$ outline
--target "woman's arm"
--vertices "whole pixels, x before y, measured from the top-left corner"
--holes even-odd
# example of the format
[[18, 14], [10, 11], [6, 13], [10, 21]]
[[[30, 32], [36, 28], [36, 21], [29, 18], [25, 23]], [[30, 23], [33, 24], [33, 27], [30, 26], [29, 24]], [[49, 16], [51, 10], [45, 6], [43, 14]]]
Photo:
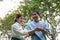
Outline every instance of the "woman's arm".
[[30, 35], [26, 35], [25, 38], [31, 36], [35, 33], [36, 30], [35, 29], [33, 30], [28, 31], [28, 34]]
[[22, 27], [21, 27], [18, 25], [13, 25], [13, 31], [22, 35], [28, 35], [28, 31], [27, 30], [23, 30]]
[[24, 30], [19, 26], [18, 25], [14, 25], [13, 28], [14, 31], [21, 34], [22, 35], [30, 35], [30, 36], [34, 34], [34, 32], [38, 30], [40, 28], [36, 28], [32, 30], [30, 30], [24, 29]]
[[34, 29], [29, 31], [28, 32], [29, 36], [28, 34], [25, 38], [31, 36], [36, 32], [34, 31], [40, 31], [40, 27], [38, 27]]

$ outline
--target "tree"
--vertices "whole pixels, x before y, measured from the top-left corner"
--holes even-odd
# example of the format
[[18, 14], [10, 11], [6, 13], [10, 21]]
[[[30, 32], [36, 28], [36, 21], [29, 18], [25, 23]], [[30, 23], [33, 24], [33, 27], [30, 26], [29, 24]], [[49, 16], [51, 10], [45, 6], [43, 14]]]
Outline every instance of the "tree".
[[2, 24], [4, 28], [3, 30], [11, 30], [11, 26], [14, 22], [14, 19], [16, 15], [18, 12], [16, 9], [15, 12], [14, 10], [11, 14], [7, 14], [3, 20], [2, 19]]
[[1, 20], [2, 25], [1, 26], [3, 34], [7, 34], [9, 39], [10, 39], [11, 35], [11, 27], [14, 22], [14, 19], [16, 15], [18, 12], [17, 10], [13, 10], [15, 11], [11, 12], [11, 14], [7, 14], [4, 18], [4, 19]]
[[50, 24], [52, 29], [51, 30], [52, 36], [52, 40], [56, 40], [57, 33], [56, 29], [58, 24], [59, 24], [60, 21], [56, 21], [55, 18], [55, 17], [59, 15], [60, 17], [60, 0], [23, 0], [25, 1], [20, 3], [24, 4], [23, 3], [25, 4], [18, 7], [20, 8], [18, 8], [20, 12], [21, 11], [24, 15], [25, 16], [26, 16], [30, 18], [31, 16], [30, 12], [31, 14], [31, 10], [38, 10], [40, 14], [40, 17], [45, 20]]
[[0, 30], [2, 30], [2, 22], [1, 24], [2, 19], [0, 17]]

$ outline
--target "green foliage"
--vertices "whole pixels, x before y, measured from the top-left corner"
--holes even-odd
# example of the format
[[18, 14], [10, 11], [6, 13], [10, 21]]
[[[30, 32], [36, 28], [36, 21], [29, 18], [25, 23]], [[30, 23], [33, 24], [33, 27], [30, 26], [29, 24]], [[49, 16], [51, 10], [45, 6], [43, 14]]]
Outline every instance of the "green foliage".
[[11, 29], [11, 25], [14, 23], [14, 19], [17, 13], [18, 13], [16, 9], [15, 12], [14, 10], [11, 14], [7, 14], [3, 20], [2, 19], [2, 24], [3, 30], [10, 30]]

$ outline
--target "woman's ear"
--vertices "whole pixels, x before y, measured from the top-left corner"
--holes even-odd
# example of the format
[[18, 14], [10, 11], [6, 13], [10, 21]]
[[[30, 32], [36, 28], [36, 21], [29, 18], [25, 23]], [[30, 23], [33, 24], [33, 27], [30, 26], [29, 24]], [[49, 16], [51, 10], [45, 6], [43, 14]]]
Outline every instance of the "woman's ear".
[[18, 19], [20, 18], [16, 18], [16, 22]]

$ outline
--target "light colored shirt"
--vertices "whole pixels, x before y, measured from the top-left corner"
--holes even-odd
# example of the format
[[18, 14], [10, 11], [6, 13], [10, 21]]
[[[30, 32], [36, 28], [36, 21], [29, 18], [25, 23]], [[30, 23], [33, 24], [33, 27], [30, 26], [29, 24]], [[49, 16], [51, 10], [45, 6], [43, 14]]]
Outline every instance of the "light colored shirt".
[[21, 38], [22, 38], [27, 35], [28, 35], [28, 30], [27, 29], [23, 29], [21, 25], [17, 22], [15, 22], [12, 26], [11, 28], [12, 32], [12, 37]]
[[[48, 24], [44, 21], [42, 20], [37, 23], [33, 21], [28, 24], [26, 28], [27, 30], [31, 30], [35, 28], [40, 26], [40, 28], [41, 26], [44, 30], [49, 31], [49, 29]], [[32, 37], [31, 35], [31, 40], [47, 40], [46, 37], [44, 33], [40, 31], [36, 31], [33, 35]]]

